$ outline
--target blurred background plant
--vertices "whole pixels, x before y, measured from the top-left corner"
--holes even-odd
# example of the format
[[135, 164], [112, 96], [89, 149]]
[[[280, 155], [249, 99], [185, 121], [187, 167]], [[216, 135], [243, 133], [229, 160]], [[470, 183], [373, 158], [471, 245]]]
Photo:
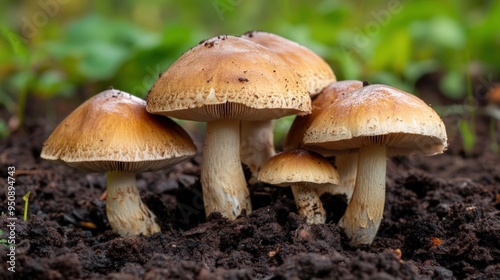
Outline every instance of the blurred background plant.
[[[443, 114], [461, 114], [460, 130], [464, 133], [473, 133], [471, 112], [484, 100], [487, 87], [499, 77], [500, 56], [496, 53], [500, 47], [500, 2], [454, 0], [432, 1], [344, 1], [319, 0], [305, 1], [222, 0], [164, 1], [106, 1], [50, 0], [26, 1], [4, 0], [0, 4], [3, 15], [0, 32], [0, 138], [22, 124], [24, 118], [29, 116], [61, 119], [70, 109], [61, 108], [59, 104], [76, 104], [111, 86], [144, 98], [159, 73], [163, 71], [184, 52], [201, 40], [221, 34], [239, 35], [250, 30], [265, 30], [299, 42], [315, 51], [327, 60], [334, 70], [339, 80], [356, 79], [391, 85], [419, 95]], [[277, 140], [286, 131], [288, 118], [278, 131]], [[50, 104], [50, 108], [39, 108], [44, 104]]]

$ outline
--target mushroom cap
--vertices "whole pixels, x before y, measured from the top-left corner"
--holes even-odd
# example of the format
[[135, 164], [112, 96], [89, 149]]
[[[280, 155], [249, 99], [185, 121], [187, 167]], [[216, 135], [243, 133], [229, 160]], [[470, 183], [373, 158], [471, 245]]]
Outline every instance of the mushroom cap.
[[295, 42], [272, 33], [257, 31], [249, 31], [240, 37], [250, 40], [263, 46], [273, 51], [290, 65], [298, 75], [307, 87], [309, 94], [313, 97], [320, 93], [322, 89], [331, 83], [336, 81], [336, 76], [328, 63], [313, 51]]
[[369, 85], [340, 96], [318, 114], [306, 131], [303, 139], [304, 148], [313, 150], [325, 155], [333, 155], [347, 150], [356, 149], [363, 146], [375, 144], [386, 145], [388, 155], [405, 155], [416, 152], [426, 155], [432, 155], [441, 153], [447, 148], [447, 138], [445, 126], [438, 114], [428, 105], [416, 96], [386, 85]]
[[94, 96], [79, 106], [58, 125], [43, 145], [41, 157], [45, 159], [60, 162], [87, 172], [99, 172], [118, 171], [135, 173], [149, 171], [155, 171], [170, 167], [196, 154], [196, 147], [188, 134], [177, 124], [168, 118], [149, 114], [145, 109], [145, 101], [128, 93], [113, 89], [102, 92]]
[[232, 36], [219, 36], [202, 41], [183, 55], [166, 70], [154, 84], [147, 97], [147, 108], [148, 112], [184, 119], [199, 121], [211, 121], [221, 119], [256, 120], [268, 120], [288, 115], [300, 113], [310, 113], [311, 107], [311, 101], [305, 86], [289, 65], [270, 50], [248, 40]]
[[292, 184], [301, 184], [311, 188], [318, 187], [328, 184], [337, 184], [339, 181], [339, 174], [333, 165], [324, 157], [317, 153], [301, 149], [291, 149], [277, 154], [270, 158], [266, 164], [261, 169], [259, 173], [258, 180], [267, 183], [279, 186], [289, 186]]
[[298, 148], [302, 146], [304, 134], [311, 124], [322, 111], [322, 109], [333, 103], [338, 98], [343, 94], [347, 94], [363, 86], [363, 82], [355, 80], [347, 80], [343, 81], [334, 82], [325, 87], [321, 92], [312, 102], [312, 110], [311, 114], [303, 116], [297, 116], [294, 120], [285, 139], [284, 144], [285, 149]]

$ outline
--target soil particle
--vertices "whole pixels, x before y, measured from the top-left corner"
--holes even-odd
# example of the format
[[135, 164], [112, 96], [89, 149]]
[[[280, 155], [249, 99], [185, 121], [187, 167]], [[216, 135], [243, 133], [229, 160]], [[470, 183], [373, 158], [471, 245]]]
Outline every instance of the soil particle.
[[304, 279], [312, 277], [322, 279], [419, 279], [418, 269], [415, 265], [403, 262], [396, 256], [392, 253], [387, 252], [376, 254], [365, 252], [359, 252], [358, 255], [352, 258], [344, 256], [337, 252], [334, 252], [328, 255], [310, 254], [312, 253], [303, 254], [290, 258], [285, 264], [276, 269], [274, 279]]

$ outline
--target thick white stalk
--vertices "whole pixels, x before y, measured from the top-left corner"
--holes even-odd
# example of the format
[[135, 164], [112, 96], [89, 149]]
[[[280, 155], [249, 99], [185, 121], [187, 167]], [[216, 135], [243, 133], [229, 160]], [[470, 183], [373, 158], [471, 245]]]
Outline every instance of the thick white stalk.
[[240, 154], [241, 162], [248, 166], [248, 167], [252, 173], [251, 183], [256, 182], [260, 168], [275, 154], [273, 127], [273, 123], [272, 120], [266, 120], [264, 121], [241, 121], [241, 135]]
[[318, 197], [325, 193], [338, 194], [345, 194], [349, 203], [352, 196], [354, 189], [356, 179], [358, 163], [358, 152], [353, 152], [335, 156], [335, 164], [340, 177], [340, 181], [338, 185], [329, 184], [329, 185], [317, 188]]
[[305, 218], [308, 224], [324, 224], [326, 220], [326, 213], [319, 198], [319, 197], [314, 189], [305, 186], [301, 184], [294, 184], [291, 186], [295, 201], [298, 211], [299, 216]]
[[160, 231], [160, 227], [155, 221], [155, 216], [142, 201], [136, 187], [136, 179], [134, 173], [120, 172], [107, 172], [107, 183], [106, 210], [108, 220], [112, 228], [124, 237], [141, 235], [148, 236]]
[[201, 174], [201, 179], [205, 209], [207, 217], [210, 213], [219, 212], [228, 219], [233, 220], [245, 209], [248, 215], [251, 211], [251, 204], [249, 191], [244, 176], [240, 160], [240, 124], [238, 120], [219, 120], [206, 123], [207, 127], [204, 150]]
[[353, 195], [344, 215], [338, 225], [343, 228], [351, 246], [370, 245], [375, 237], [379, 227], [383, 214], [385, 198], [386, 163], [386, 147], [382, 145], [371, 145], [359, 149], [358, 168], [356, 181]]

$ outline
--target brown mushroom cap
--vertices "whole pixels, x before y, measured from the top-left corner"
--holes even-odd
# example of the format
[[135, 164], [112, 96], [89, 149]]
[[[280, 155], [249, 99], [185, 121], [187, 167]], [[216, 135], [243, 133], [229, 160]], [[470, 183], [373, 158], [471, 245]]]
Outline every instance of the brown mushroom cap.
[[325, 87], [317, 97], [312, 102], [312, 113], [304, 116], [297, 116], [294, 120], [285, 139], [284, 145], [285, 149], [297, 148], [303, 145], [303, 138], [305, 133], [315, 119], [322, 113], [322, 109], [337, 101], [335, 100], [345, 94], [348, 94], [353, 91], [362, 87], [363, 86], [363, 82], [355, 80], [347, 80], [343, 81], [334, 82]]
[[145, 110], [146, 102], [140, 98], [118, 90], [108, 90], [96, 95], [85, 102], [76, 109], [59, 124], [44, 144], [41, 155], [45, 159], [61, 162], [84, 171], [104, 173], [109, 171], [136, 172], [154, 171], [170, 167], [196, 154], [196, 147], [187, 133], [175, 122], [165, 117], [152, 115]]
[[447, 137], [445, 127], [441, 119], [433, 109], [416, 96], [386, 85], [368, 85], [343, 96], [337, 99], [319, 114], [310, 125], [304, 136], [304, 147], [322, 153], [329, 149], [333, 154], [373, 144], [387, 145], [387, 155], [406, 155], [416, 151], [426, 155], [432, 155], [441, 153], [447, 148]]
[[248, 39], [265, 47], [273, 51], [290, 65], [303, 81], [307, 88], [311, 96], [315, 96], [325, 87], [329, 84], [336, 81], [336, 78], [330, 66], [318, 55], [309, 49], [295, 42], [271, 33], [259, 31], [252, 31], [244, 34], [242, 38]]
[[278, 56], [268, 49], [247, 40], [232, 36], [219, 36], [201, 42], [183, 55], [163, 73], [153, 86], [147, 97], [147, 110], [152, 113], [196, 121], [211, 121], [221, 119], [256, 120], [267, 120], [293, 114], [310, 112], [310, 98], [305, 87], [293, 70]]
[[263, 166], [259, 173], [259, 180], [267, 183], [279, 186], [289, 186], [292, 184], [299, 184], [311, 187], [318, 187], [327, 184], [337, 184], [339, 180], [339, 175], [337, 171], [327, 159], [317, 153], [299, 149], [291, 149], [278, 154], [270, 158], [268, 162]]

